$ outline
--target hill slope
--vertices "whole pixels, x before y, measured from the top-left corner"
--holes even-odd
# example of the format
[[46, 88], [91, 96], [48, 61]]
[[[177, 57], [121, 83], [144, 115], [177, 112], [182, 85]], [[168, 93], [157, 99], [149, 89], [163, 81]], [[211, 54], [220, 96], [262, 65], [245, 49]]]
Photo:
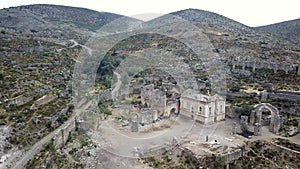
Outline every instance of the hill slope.
[[0, 10], [0, 28], [13, 32], [17, 33], [21, 33], [30, 34], [35, 36], [46, 37], [69, 39], [84, 39], [105, 24], [110, 22], [122, 16], [120, 15], [109, 13], [93, 11], [88, 9], [54, 5], [30, 5], [26, 6], [13, 7], [9, 8]]
[[269, 25], [257, 27], [257, 29], [273, 34], [287, 39], [291, 41], [299, 44], [300, 42], [300, 19], [297, 19], [293, 20], [277, 23]]
[[209, 25], [225, 31], [228, 31], [240, 33], [255, 33], [255, 30], [254, 30], [247, 26], [228, 18], [219, 14], [203, 10], [197, 9], [193, 9], [189, 8], [191, 9], [187, 9], [171, 13], [173, 15], [178, 16], [186, 20], [196, 22], [200, 22], [209, 24]]
[[295, 50], [299, 47], [288, 41], [265, 32], [247, 26], [218, 14], [207, 11], [200, 10], [196, 9], [188, 9], [170, 13], [172, 14], [192, 22], [200, 28], [204, 30], [202, 31], [206, 34], [222, 57], [226, 60], [256, 61], [281, 62], [289, 62], [291, 63], [296, 62], [299, 57], [299, 53], [295, 54]]

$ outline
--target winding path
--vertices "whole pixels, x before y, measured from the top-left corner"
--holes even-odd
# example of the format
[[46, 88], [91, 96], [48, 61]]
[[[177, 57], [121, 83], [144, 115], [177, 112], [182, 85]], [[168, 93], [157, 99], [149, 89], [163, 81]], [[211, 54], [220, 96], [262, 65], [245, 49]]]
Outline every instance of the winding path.
[[64, 49], [71, 48], [73, 48], [77, 46], [81, 46], [83, 48], [87, 50], [89, 55], [92, 55], [92, 51], [94, 51], [92, 49], [84, 45], [80, 44], [76, 41], [74, 39], [70, 39], [72, 40], [68, 40], [73, 43], [73, 45], [69, 47], [58, 49], [58, 52], [60, 52]]
[[77, 46], [81, 46], [81, 47], [86, 49], [87, 50], [89, 55], [92, 55], [92, 49], [84, 45], [78, 43], [78, 42], [73, 39], [71, 39], [70, 42], [75, 43], [69, 48], [73, 48]]

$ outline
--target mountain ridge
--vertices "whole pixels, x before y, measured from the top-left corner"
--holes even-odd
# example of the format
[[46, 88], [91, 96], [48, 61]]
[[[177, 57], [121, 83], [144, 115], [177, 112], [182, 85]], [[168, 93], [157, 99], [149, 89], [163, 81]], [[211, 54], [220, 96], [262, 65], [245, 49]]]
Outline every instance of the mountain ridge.
[[300, 44], [300, 17], [299, 19], [295, 19], [281, 22], [268, 25], [260, 26], [255, 28], [272, 34], [273, 34], [277, 36], [282, 37], [295, 43]]

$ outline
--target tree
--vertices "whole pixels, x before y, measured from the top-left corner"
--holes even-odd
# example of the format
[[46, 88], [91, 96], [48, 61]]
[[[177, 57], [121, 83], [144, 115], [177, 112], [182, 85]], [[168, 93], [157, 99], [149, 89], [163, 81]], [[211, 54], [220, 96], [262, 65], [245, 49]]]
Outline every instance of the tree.
[[245, 103], [244, 104], [243, 103], [238, 111], [238, 114], [241, 115], [249, 116], [251, 113], [253, 109], [253, 106], [249, 105]]

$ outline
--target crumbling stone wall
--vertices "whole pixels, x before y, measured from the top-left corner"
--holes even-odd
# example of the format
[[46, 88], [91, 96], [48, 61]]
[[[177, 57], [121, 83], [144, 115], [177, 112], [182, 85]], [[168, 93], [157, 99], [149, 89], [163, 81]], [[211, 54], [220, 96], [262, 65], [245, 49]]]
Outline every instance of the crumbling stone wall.
[[236, 69], [239, 67], [241, 67], [242, 70], [246, 70], [244, 69], [248, 68], [252, 69], [252, 72], [255, 72], [256, 69], [271, 69], [275, 72], [273, 73], [277, 73], [278, 70], [284, 70], [287, 75], [290, 71], [295, 70], [297, 71], [297, 75], [300, 76], [300, 64], [293, 64], [295, 65], [290, 64], [272, 63], [268, 62], [264, 62], [246, 61], [232, 61], [230, 64], [232, 65], [232, 69]]
[[152, 84], [145, 86], [141, 88], [141, 101], [142, 105], [146, 106], [147, 107], [153, 108], [153, 109], [157, 110], [158, 116], [164, 116], [164, 115], [166, 108], [166, 104], [167, 100], [166, 98], [166, 94], [159, 89], [154, 89], [154, 85]]
[[274, 102], [278, 108], [279, 111], [284, 113], [288, 113], [293, 115], [300, 116], [300, 93], [296, 92], [280, 91], [274, 91], [270, 92], [264, 91], [262, 96], [262, 100], [265, 101]]
[[21, 95], [19, 96], [18, 96], [14, 98], [10, 99], [9, 104], [10, 106], [10, 104], [14, 104], [18, 106], [21, 106], [33, 100], [34, 97], [32, 96], [27, 97], [25, 96]]
[[156, 110], [149, 108], [142, 108], [140, 111], [140, 123], [143, 124], [149, 124], [155, 122], [157, 119], [158, 121], [158, 114]]
[[60, 148], [64, 146], [68, 139], [70, 134], [75, 131], [76, 125], [75, 120], [71, 122], [66, 126], [57, 132], [53, 138], [53, 142], [56, 148]]

